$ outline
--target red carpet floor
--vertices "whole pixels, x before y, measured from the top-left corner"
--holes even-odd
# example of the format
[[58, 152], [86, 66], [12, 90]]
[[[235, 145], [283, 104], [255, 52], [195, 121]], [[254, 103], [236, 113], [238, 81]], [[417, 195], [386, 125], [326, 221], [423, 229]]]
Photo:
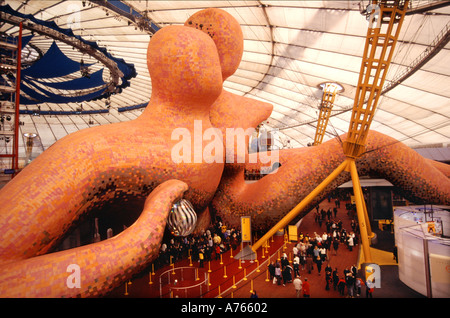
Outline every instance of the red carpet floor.
[[[257, 261], [240, 261], [234, 258], [241, 248], [222, 254], [222, 265], [220, 260], [205, 262], [203, 268], [199, 268], [199, 263], [195, 262], [191, 265], [188, 259], [177, 262], [172, 266], [168, 266], [153, 273], [142, 273], [127, 284], [113, 290], [107, 297], [126, 298], [194, 298], [201, 294], [206, 298], [218, 297], [220, 289], [220, 296], [224, 298], [249, 298], [254, 289], [260, 298], [295, 298], [296, 294], [293, 284], [275, 285], [271, 281], [267, 282], [267, 268], [269, 257], [271, 261], [279, 257], [279, 253], [291, 254], [294, 243], [284, 244], [284, 236], [275, 235], [268, 249], [269, 253], [262, 256], [262, 249], [258, 250]], [[302, 282], [306, 276], [311, 286], [311, 298], [340, 298], [339, 293], [332, 288], [329, 291], [325, 290], [325, 277], [324, 270], [326, 262], [322, 265], [322, 272], [319, 276], [316, 267], [309, 275], [306, 270], [300, 270]], [[351, 253], [345, 245], [341, 243], [336, 256], [331, 251], [328, 262], [333, 269], [337, 267], [339, 276], [343, 276], [343, 270], [347, 267], [356, 264], [359, 249], [356, 245]], [[303, 220], [298, 231], [312, 235], [316, 232], [321, 235], [326, 229], [325, 223], [320, 227], [314, 220], [314, 213], [310, 212]], [[341, 206], [338, 210], [336, 219], [342, 219], [344, 229], [351, 231], [350, 219], [345, 208], [345, 202], [341, 202]], [[330, 203], [326, 200], [320, 204], [320, 208], [326, 209], [334, 207], [334, 200]]]

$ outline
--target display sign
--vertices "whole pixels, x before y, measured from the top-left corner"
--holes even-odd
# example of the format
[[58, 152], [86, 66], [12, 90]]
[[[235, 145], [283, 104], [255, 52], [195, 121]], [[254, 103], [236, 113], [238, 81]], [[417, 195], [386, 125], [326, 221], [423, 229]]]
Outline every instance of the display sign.
[[442, 228], [442, 222], [440, 218], [434, 218], [437, 220], [433, 221], [430, 221], [426, 222], [427, 226], [427, 233], [433, 235], [438, 236], [442, 236], [443, 233]]
[[297, 226], [293, 225], [289, 225], [288, 228], [289, 241], [295, 241], [295, 243], [298, 239]]
[[242, 242], [252, 242], [251, 235], [251, 217], [249, 216], [243, 216], [245, 217], [241, 217], [241, 232]]

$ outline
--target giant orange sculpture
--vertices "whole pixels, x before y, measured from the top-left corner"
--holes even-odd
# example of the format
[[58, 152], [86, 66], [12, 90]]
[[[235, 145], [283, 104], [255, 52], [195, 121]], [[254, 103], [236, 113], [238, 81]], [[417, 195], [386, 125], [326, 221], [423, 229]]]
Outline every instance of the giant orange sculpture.
[[[235, 95], [222, 89], [222, 83], [238, 68], [243, 48], [242, 32], [236, 20], [223, 10], [210, 9], [199, 12], [188, 19], [185, 26], [168, 26], [157, 32], [150, 42], [148, 52], [148, 64], [152, 81], [152, 96], [148, 106], [138, 120], [86, 129], [61, 139], [37, 158], [0, 191], [0, 229], [2, 236], [0, 247], [0, 297], [93, 297], [103, 295], [128, 279], [147, 265], [157, 256], [168, 213], [173, 203], [182, 197], [190, 201], [199, 215], [197, 230], [207, 228], [212, 214], [218, 214], [229, 224], [238, 224], [241, 215], [252, 215], [252, 225], [269, 229], [343, 160], [342, 146], [336, 139], [315, 147], [280, 151], [278, 155], [281, 168], [253, 184], [244, 183], [244, 171], [249, 164], [226, 161], [228, 153], [236, 154], [234, 145], [224, 149], [222, 160], [211, 160], [204, 151], [209, 141], [191, 141], [204, 155], [199, 162], [192, 150], [190, 162], [174, 162], [172, 150], [180, 143], [173, 135], [174, 129], [183, 128], [194, 136], [197, 129], [201, 134], [214, 126], [224, 134], [227, 128], [243, 128], [254, 127], [270, 115], [271, 105]], [[413, 196], [432, 203], [450, 204], [450, 184], [445, 166], [432, 163], [401, 144], [384, 135], [373, 132], [368, 139], [368, 149], [379, 149], [365, 154], [358, 163], [360, 171], [376, 172]], [[117, 205], [131, 199], [146, 201], [143, 210], [135, 224], [111, 239], [61, 252], [47, 254], [80, 219], [91, 211], [112, 202]], [[344, 175], [329, 186], [317, 201], [348, 178]], [[247, 163], [253, 154], [243, 153]]]

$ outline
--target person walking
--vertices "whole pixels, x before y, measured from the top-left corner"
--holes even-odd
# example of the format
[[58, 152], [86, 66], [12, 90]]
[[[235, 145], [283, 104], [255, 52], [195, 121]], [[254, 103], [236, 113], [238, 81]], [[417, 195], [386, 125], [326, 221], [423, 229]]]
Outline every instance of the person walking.
[[298, 276], [294, 279], [293, 284], [296, 291], [296, 297], [299, 298], [302, 290], [302, 282], [299, 276]]
[[300, 266], [300, 260], [299, 256], [295, 256], [293, 262], [294, 277], [300, 276], [299, 268]]
[[310, 275], [313, 268], [313, 259], [311, 255], [308, 255], [306, 258], [306, 270], [307, 270]]
[[337, 255], [337, 253], [339, 246], [340, 242], [339, 244], [339, 239], [336, 237], [337, 238], [333, 239], [333, 243], [334, 255]]
[[305, 298], [310, 298], [310, 283], [309, 283], [307, 278], [305, 278], [305, 282], [302, 285], [302, 290], [304, 299]]
[[326, 285], [325, 289], [328, 290], [330, 290], [330, 285], [332, 282], [332, 269], [330, 265], [328, 263], [324, 270], [325, 272], [326, 278], [325, 276], [326, 281]]
[[319, 277], [321, 275], [322, 261], [321, 257], [319, 255], [316, 259], [316, 261], [315, 261], [317, 266], [318, 272]]

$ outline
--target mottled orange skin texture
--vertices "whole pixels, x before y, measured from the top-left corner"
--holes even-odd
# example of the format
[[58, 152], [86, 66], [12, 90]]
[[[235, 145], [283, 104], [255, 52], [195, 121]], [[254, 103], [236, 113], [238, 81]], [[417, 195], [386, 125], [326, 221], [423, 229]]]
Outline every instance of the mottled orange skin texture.
[[[216, 47], [210, 37], [199, 31], [182, 26], [169, 26], [157, 32], [150, 42], [148, 50], [148, 64], [152, 82], [152, 97], [146, 110], [136, 120], [86, 129], [67, 136], [58, 141], [38, 157], [0, 191], [0, 198], [3, 202], [0, 208], [0, 265], [0, 296], [9, 295], [12, 282], [6, 272], [13, 267], [22, 266], [22, 261], [32, 259], [36, 268], [42, 263], [42, 273], [49, 268], [60, 268], [58, 264], [71, 252], [62, 252], [50, 254], [44, 258], [33, 258], [49, 252], [82, 216], [111, 202], [119, 205], [130, 198], [144, 200], [160, 184], [171, 179], [181, 180], [188, 185], [184, 197], [192, 202], [197, 212], [204, 210], [212, 199], [222, 176], [223, 163], [175, 163], [171, 156], [171, 150], [180, 140], [171, 140], [173, 130], [178, 127], [187, 128], [193, 136], [194, 119], [202, 122], [202, 132], [212, 127], [209, 118], [209, 107], [222, 91], [222, 77], [220, 63]], [[103, 262], [85, 263], [85, 258], [96, 257], [104, 244], [110, 244], [109, 240], [84, 248], [82, 253], [69, 261], [80, 265], [83, 271], [101, 272], [109, 268], [109, 275], [120, 279], [106, 281], [111, 285], [99, 286], [94, 295], [102, 294], [129, 278], [140, 254], [133, 255], [133, 263], [125, 263], [121, 268], [109, 267], [108, 263], [120, 258], [122, 251], [130, 251], [130, 244], [146, 244], [138, 239], [129, 242], [128, 237], [120, 234], [113, 249], [102, 255]], [[34, 280], [37, 285], [16, 285], [14, 295], [46, 296], [57, 296], [51, 274], [46, 276], [30, 278], [30, 283]], [[157, 229], [158, 239], [154, 239], [140, 263], [147, 264], [159, 251], [159, 242], [164, 231], [165, 217], [147, 218], [146, 236]], [[41, 294], [27, 294], [28, 288], [41, 288]], [[94, 285], [94, 281], [84, 280], [81, 284]], [[83, 296], [90, 295], [88, 291], [77, 291]], [[60, 281], [64, 290], [66, 281]], [[62, 275], [68, 277], [64, 267]]]
[[[242, 57], [243, 39], [239, 24], [225, 10], [207, 9], [192, 16], [184, 26], [165, 27], [153, 36], [148, 48], [148, 64], [152, 81], [152, 96], [148, 106], [140, 117], [133, 121], [90, 128], [70, 135], [60, 140], [37, 158], [0, 191], [0, 231], [2, 238], [0, 245], [0, 297], [93, 297], [102, 295], [124, 282], [151, 262], [158, 254], [168, 212], [173, 202], [182, 197], [192, 202], [199, 213], [198, 231], [205, 228], [210, 224], [211, 214], [218, 214], [229, 224], [238, 226], [241, 215], [251, 215], [253, 226], [268, 229], [280, 219], [345, 159], [340, 142], [336, 138], [316, 147], [279, 151], [279, 161], [282, 165], [275, 174], [268, 175], [254, 184], [244, 184], [244, 170], [249, 167], [259, 167], [259, 164], [233, 163], [173, 163], [170, 150], [180, 141], [171, 138], [174, 129], [182, 126], [193, 132], [194, 120], [202, 121], [202, 132], [211, 127], [217, 127], [225, 134], [226, 128], [245, 128], [254, 127], [270, 116], [272, 105], [236, 95], [223, 90], [222, 84], [237, 68]], [[375, 172], [402, 188], [408, 193], [431, 203], [449, 204], [449, 181], [442, 165], [436, 165], [390, 137], [371, 131], [366, 149], [381, 149], [366, 153], [357, 163], [360, 173]], [[111, 202], [118, 205], [131, 198], [145, 200], [143, 211], [136, 223], [112, 239], [66, 251], [46, 254], [82, 216]], [[79, 264], [81, 271], [81, 289], [68, 289], [66, 281], [70, 274], [66, 270], [69, 264]], [[349, 179], [348, 173], [343, 173], [313, 204], [319, 201], [330, 191]], [[209, 28], [201, 28], [203, 32], [193, 29], [210, 22]], [[236, 149], [225, 149], [224, 154]]]

